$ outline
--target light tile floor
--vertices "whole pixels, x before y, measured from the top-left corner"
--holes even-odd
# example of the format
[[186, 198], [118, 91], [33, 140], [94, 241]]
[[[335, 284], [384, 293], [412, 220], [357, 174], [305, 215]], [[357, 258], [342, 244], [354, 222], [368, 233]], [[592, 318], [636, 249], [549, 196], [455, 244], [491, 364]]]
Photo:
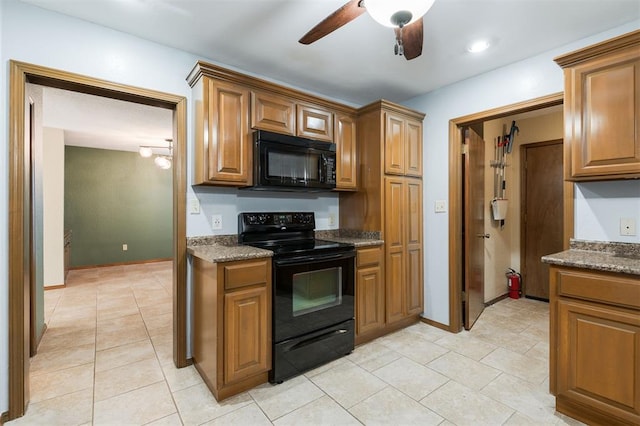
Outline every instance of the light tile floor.
[[50, 425], [183, 425], [387, 425], [576, 425], [581, 423], [555, 412], [553, 398], [548, 391], [548, 304], [539, 301], [506, 299], [486, 309], [471, 331], [454, 334], [420, 323], [356, 348], [352, 354], [276, 386], [265, 384], [219, 403], [212, 396], [193, 366], [177, 370], [172, 364], [172, 337], [171, 262], [70, 271], [67, 288], [45, 291], [45, 318], [48, 328], [31, 365], [31, 401], [26, 415], [7, 424]]

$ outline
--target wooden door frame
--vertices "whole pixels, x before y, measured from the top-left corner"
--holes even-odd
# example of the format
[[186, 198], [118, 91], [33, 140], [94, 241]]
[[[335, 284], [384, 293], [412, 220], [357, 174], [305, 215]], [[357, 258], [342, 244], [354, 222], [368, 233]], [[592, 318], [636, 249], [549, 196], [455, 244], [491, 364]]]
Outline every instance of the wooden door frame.
[[173, 111], [173, 279], [173, 357], [176, 367], [188, 366], [186, 331], [187, 309], [186, 280], [186, 182], [187, 102], [186, 97], [116, 83], [72, 73], [11, 60], [10, 66], [9, 131], [9, 276], [9, 403], [8, 420], [23, 416], [28, 402], [24, 395], [28, 380], [29, 348], [24, 339], [29, 339], [29, 309], [30, 297], [23, 283], [31, 277], [28, 265], [24, 265], [24, 251], [29, 242], [22, 237], [30, 225], [24, 221], [24, 197], [28, 195], [29, 183], [25, 178], [31, 171], [31, 165], [25, 161], [25, 84], [30, 83], [168, 109]]
[[[458, 333], [461, 329], [462, 252], [462, 218], [461, 211], [463, 207], [462, 190], [462, 152], [463, 138], [461, 132], [461, 128], [486, 121], [563, 104], [564, 94], [560, 92], [549, 95], [481, 112], [456, 118], [449, 121], [449, 248], [449, 326], [447, 330]], [[574, 193], [573, 183], [564, 181], [563, 228], [563, 238], [566, 249], [573, 234], [574, 221], [573, 214], [574, 207], [573, 203]], [[562, 167], [567, 167], [566, 157]]]

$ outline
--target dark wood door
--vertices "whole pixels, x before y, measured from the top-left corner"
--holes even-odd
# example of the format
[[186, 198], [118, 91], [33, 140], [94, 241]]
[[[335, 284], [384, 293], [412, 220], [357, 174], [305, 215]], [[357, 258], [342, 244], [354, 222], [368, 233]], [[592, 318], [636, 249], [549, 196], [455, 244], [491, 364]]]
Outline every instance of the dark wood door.
[[471, 129], [465, 129], [464, 179], [464, 199], [463, 203], [464, 227], [464, 326], [467, 331], [471, 328], [484, 309], [484, 241], [485, 237], [484, 224], [485, 201], [484, 196], [484, 151], [485, 141]]
[[549, 266], [541, 262], [540, 258], [545, 255], [562, 251], [563, 247], [563, 145], [562, 140], [523, 146], [522, 163], [523, 210], [522, 215], [523, 242], [522, 253], [522, 278], [523, 294], [527, 297], [549, 300]]

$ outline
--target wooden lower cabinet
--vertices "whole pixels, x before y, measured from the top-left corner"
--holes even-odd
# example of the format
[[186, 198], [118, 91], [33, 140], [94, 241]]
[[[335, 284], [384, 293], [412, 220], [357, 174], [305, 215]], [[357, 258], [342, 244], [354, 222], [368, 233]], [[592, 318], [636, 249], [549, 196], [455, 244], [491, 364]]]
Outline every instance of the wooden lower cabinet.
[[627, 275], [552, 266], [550, 280], [551, 287], [550, 308], [551, 312], [550, 367], [550, 382], [551, 392], [556, 395], [556, 410], [589, 424], [616, 425], [640, 425], [640, 279]]
[[385, 328], [385, 290], [382, 265], [383, 257], [383, 246], [376, 246], [372, 247], [357, 248], [356, 264], [356, 304], [355, 308], [356, 328], [356, 345], [368, 340], [367, 337], [376, 338], [376, 333]]
[[193, 258], [194, 287], [193, 356], [194, 365], [217, 400], [221, 400], [266, 382], [271, 365], [271, 258], [215, 263], [208, 262], [199, 258]]
[[387, 298], [386, 310], [388, 323], [394, 323], [422, 313], [423, 309], [423, 270], [422, 247], [422, 183], [419, 179], [404, 177], [385, 177], [386, 208], [385, 236], [386, 254], [385, 258]]

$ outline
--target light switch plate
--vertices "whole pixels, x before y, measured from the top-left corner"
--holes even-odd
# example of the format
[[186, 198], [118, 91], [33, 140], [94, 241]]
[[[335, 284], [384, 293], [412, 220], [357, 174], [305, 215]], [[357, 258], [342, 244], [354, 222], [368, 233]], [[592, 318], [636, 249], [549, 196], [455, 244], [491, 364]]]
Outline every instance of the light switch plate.
[[634, 218], [620, 218], [620, 235], [623, 236], [635, 236], [636, 234], [636, 222]]
[[189, 204], [189, 210], [190, 214], [199, 214], [200, 212], [200, 204], [198, 199], [196, 198], [191, 198]]

